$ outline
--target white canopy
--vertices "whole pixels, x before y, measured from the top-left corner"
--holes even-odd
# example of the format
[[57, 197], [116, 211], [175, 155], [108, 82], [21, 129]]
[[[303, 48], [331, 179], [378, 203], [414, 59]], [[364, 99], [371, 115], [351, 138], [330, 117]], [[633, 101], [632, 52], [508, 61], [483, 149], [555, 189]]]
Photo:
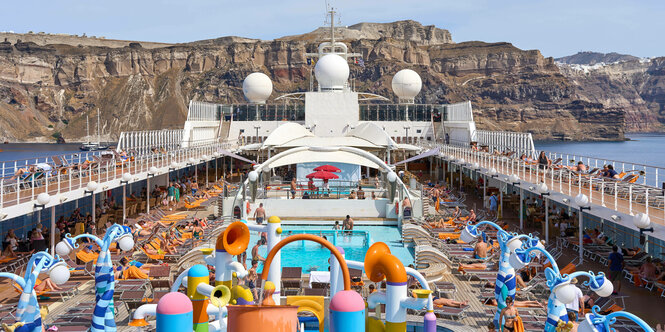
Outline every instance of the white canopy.
[[350, 152], [338, 150], [339, 151], [319, 151], [303, 150], [289, 154], [267, 165], [268, 168], [273, 168], [292, 164], [296, 164], [304, 162], [312, 163], [315, 162], [321, 162], [326, 163], [333, 162], [353, 164], [374, 168], [380, 169], [383, 167], [369, 159]]
[[284, 144], [293, 140], [305, 137], [312, 137], [315, 135], [301, 125], [297, 123], [292, 122], [288, 122], [281, 125], [273, 131], [270, 134], [263, 143], [263, 146], [268, 147], [280, 146]]
[[396, 147], [396, 143], [392, 139], [384, 130], [374, 123], [370, 122], [364, 122], [359, 124], [354, 128], [349, 131], [346, 135], [348, 137], [356, 137], [373, 143], [378, 146], [385, 148], [389, 148], [393, 149]]

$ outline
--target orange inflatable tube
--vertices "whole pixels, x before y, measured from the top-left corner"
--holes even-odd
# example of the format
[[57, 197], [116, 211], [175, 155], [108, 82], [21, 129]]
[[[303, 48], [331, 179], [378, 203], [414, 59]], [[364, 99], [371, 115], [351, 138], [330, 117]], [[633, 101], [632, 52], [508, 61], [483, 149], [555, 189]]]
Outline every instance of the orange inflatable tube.
[[407, 283], [407, 276], [406, 271], [402, 263], [396, 256], [392, 255], [388, 246], [382, 242], [376, 242], [368, 250], [365, 257], [364, 268], [370, 280], [374, 282], [380, 282], [385, 278], [388, 282], [397, 283]]
[[249, 230], [246, 224], [240, 221], [237, 221], [230, 224], [223, 233], [218, 236], [216, 243], [216, 250], [223, 250], [232, 255], [238, 255], [244, 252], [247, 248], [249, 244], [250, 234]]
[[[340, 265], [343, 274], [344, 290], [350, 290], [350, 276], [346, 262], [346, 261], [334, 245], [321, 237], [310, 234], [297, 234], [285, 238], [278, 242], [268, 254], [264, 263], [264, 268], [261, 277], [264, 281], [268, 279], [268, 274], [272, 261], [279, 250], [287, 244], [295, 241], [304, 240], [316, 242], [327, 248], [336, 258]], [[403, 266], [402, 269], [404, 271]]]

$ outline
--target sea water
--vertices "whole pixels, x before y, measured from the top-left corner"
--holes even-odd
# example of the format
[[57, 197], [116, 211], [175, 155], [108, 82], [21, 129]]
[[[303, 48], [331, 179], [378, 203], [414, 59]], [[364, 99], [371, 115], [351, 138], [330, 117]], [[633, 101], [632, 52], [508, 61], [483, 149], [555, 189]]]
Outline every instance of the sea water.
[[630, 140], [618, 142], [585, 142], [563, 141], [536, 141], [534, 144], [537, 150], [544, 150], [554, 152], [565, 153], [595, 158], [628, 162], [660, 167], [665, 167], [665, 134], [625, 134]]

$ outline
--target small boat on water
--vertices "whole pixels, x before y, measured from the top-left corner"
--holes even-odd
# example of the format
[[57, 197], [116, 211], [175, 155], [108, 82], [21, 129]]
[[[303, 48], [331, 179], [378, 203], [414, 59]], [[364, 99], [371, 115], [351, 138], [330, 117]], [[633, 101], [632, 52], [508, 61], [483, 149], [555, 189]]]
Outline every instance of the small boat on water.
[[97, 142], [92, 142], [90, 141], [88, 117], [86, 115], [86, 129], [88, 141], [82, 144], [79, 148], [82, 151], [89, 151], [108, 150], [109, 146], [101, 143], [100, 138], [100, 134], [99, 130], [100, 128], [99, 111], [98, 109], [97, 120], [97, 138], [98, 138]]

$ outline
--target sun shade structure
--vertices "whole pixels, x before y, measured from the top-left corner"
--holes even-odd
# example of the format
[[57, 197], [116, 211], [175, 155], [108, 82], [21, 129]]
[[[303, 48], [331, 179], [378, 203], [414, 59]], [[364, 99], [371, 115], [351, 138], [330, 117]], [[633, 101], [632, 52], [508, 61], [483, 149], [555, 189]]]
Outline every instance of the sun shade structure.
[[438, 155], [440, 152], [439, 148], [434, 148], [436, 149], [432, 149], [420, 154], [402, 161], [396, 163], [393, 165], [398, 165], [414, 161], [420, 159]]
[[[315, 168], [313, 170], [317, 172], [319, 171], [326, 172], [341, 172], [341, 170], [335, 166], [329, 165], [326, 164]], [[313, 172], [312, 174], [314, 174]]]
[[306, 178], [323, 179], [323, 180], [330, 179], [336, 179], [340, 178], [336, 175], [332, 173], [324, 171], [316, 171], [318, 172], [311, 173], [306, 176]]

